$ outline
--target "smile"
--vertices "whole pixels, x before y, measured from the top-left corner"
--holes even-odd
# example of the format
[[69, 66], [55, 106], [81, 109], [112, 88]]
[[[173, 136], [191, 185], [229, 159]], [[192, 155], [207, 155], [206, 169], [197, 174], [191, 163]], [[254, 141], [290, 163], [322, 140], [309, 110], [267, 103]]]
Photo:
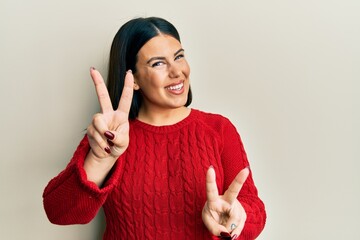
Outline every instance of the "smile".
[[184, 86], [184, 83], [179, 83], [181, 84], [173, 85], [165, 88], [172, 91], [177, 91], [181, 90]]

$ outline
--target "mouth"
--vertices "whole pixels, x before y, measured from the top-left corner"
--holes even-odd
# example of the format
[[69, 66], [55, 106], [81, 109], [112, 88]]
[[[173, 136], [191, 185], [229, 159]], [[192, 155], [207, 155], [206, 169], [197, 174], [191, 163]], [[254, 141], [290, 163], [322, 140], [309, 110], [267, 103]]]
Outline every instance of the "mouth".
[[177, 93], [182, 92], [182, 91], [184, 88], [184, 82], [182, 82], [177, 84], [176, 84], [165, 87], [165, 89], [166, 89], [171, 92]]

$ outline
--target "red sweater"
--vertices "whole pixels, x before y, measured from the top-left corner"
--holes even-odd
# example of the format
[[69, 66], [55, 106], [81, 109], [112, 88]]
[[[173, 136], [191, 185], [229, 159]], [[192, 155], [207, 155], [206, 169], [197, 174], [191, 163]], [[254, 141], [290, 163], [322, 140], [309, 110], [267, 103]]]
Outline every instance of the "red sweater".
[[[44, 207], [50, 222], [62, 225], [87, 223], [93, 219], [102, 206], [106, 217], [106, 228], [103, 240], [124, 239], [214, 239], [203, 224], [201, 216], [202, 209], [206, 200], [205, 178], [207, 170], [211, 164], [216, 172], [216, 179], [220, 195], [224, 192], [240, 170], [249, 165], [239, 134], [229, 120], [219, 115], [211, 114], [192, 109], [188, 117], [174, 125], [157, 127], [135, 120], [130, 122], [130, 138], [129, 147], [118, 160], [109, 174], [104, 185], [100, 188], [92, 182], [88, 181], [83, 166], [84, 160], [89, 150], [89, 144], [86, 135], [82, 140], [66, 169], [49, 182], [43, 193]], [[247, 218], [244, 229], [239, 239], [255, 239], [261, 232], [265, 225], [266, 215], [263, 202], [259, 198], [251, 173], [243, 186], [238, 198], [247, 213]]]

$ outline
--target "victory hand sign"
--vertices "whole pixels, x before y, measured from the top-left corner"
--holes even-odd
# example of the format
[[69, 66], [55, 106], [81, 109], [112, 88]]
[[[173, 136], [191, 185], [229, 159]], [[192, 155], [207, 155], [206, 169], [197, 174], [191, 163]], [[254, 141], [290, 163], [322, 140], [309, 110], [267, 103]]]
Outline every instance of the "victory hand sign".
[[223, 195], [219, 195], [216, 183], [215, 171], [213, 167], [210, 167], [207, 172], [206, 179], [206, 189], [207, 199], [202, 212], [202, 218], [205, 225], [212, 234], [223, 237], [225, 239], [236, 239], [241, 233], [245, 224], [246, 218], [247, 217], [246, 212], [237, 198], [240, 191], [249, 174], [249, 169], [247, 168], [240, 171]]
[[90, 68], [90, 73], [94, 83], [101, 109], [101, 113], [97, 113], [93, 117], [92, 123], [88, 126], [87, 131], [90, 147], [91, 148], [84, 162], [84, 168], [87, 174], [89, 180], [94, 182], [99, 186], [103, 183], [104, 179], [115, 163], [117, 159], [126, 149], [129, 143], [129, 126], [128, 117], [133, 95], [133, 89], [134, 79], [130, 70], [126, 73], [124, 86], [117, 110], [113, 109], [109, 94], [104, 81], [99, 72], [93, 68]]

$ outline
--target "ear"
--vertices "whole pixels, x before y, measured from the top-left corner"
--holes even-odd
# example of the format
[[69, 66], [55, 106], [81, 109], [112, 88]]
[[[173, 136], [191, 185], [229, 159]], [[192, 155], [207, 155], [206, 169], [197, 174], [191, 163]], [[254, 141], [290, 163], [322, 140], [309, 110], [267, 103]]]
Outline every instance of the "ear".
[[135, 90], [139, 90], [140, 88], [141, 87], [137, 84], [137, 80], [135, 76], [134, 77], [134, 84], [133, 89]]
[[134, 89], [135, 90], [139, 90], [140, 88], [140, 86], [134, 82], [133, 90]]

